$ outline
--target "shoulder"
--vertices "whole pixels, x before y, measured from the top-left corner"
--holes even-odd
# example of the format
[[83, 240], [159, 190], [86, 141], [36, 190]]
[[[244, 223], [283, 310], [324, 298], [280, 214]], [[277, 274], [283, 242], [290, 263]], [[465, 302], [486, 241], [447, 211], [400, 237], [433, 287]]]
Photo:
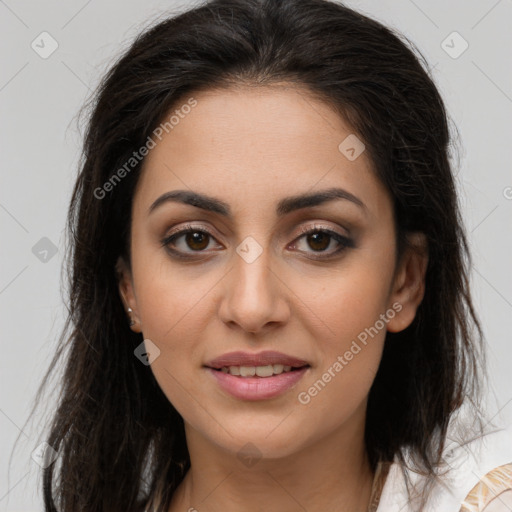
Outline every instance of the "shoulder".
[[[463, 445], [449, 444], [443, 454], [448, 469], [430, 487], [428, 505], [420, 510], [426, 512], [512, 512], [512, 428], [509, 427], [484, 436]], [[396, 459], [390, 466], [382, 491], [377, 512], [415, 512], [414, 505], [411, 501], [408, 489], [416, 492], [425, 482], [425, 478], [403, 467]]]

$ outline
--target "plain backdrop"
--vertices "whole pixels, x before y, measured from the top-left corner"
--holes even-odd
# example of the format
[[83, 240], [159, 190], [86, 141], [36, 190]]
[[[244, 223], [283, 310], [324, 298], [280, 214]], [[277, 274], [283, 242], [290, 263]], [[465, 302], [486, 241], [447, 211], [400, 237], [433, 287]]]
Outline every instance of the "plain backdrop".
[[[162, 15], [192, 6], [192, 2], [125, 0], [102, 2], [95, 0], [44, 1], [0, 0], [1, 66], [0, 70], [1, 168], [0, 207], [1, 242], [0, 307], [2, 350], [0, 400], [0, 511], [42, 511], [39, 468], [30, 455], [44, 439], [39, 416], [32, 424], [24, 426], [36, 389], [52, 357], [63, 323], [65, 310], [60, 289], [65, 217], [81, 148], [81, 138], [75, 119], [79, 109], [115, 57], [127, 47], [139, 31]], [[487, 402], [490, 414], [512, 424], [512, 271], [512, 191], [511, 152], [512, 74], [510, 57], [512, 46], [512, 2], [508, 0], [359, 0], [351, 0], [346, 4], [396, 29], [409, 38], [427, 58], [451, 116], [460, 133], [462, 152], [456, 175], [474, 263], [471, 276], [475, 303], [482, 321], [488, 345], [492, 391]], [[18, 446], [10, 460], [13, 444], [19, 435]], [[52, 413], [50, 401], [43, 409]], [[44, 55], [58, 45], [51, 55]]]

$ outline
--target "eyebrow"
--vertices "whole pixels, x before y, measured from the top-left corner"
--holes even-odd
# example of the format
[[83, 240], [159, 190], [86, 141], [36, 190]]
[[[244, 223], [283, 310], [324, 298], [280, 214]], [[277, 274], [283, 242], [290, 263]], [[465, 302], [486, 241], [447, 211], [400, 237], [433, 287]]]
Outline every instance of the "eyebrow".
[[[276, 210], [276, 214], [280, 217], [297, 210], [303, 209], [320, 205], [335, 200], [346, 200], [355, 204], [367, 213], [367, 207], [361, 199], [344, 189], [340, 188], [332, 188], [313, 193], [308, 193], [287, 197], [279, 201]], [[165, 203], [170, 202], [175, 202], [189, 205], [230, 218], [232, 216], [230, 206], [220, 199], [195, 192], [187, 190], [174, 190], [163, 194], [152, 203], [148, 211], [148, 215]]]

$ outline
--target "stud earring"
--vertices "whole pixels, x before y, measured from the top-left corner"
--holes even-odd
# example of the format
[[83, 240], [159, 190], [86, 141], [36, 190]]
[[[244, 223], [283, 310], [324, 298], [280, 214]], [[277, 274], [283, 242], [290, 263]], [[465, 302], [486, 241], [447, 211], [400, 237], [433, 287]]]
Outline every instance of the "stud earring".
[[[131, 314], [130, 317], [130, 324], [129, 322], [130, 327], [134, 325], [135, 323], [135, 321], [131, 318]], [[130, 314], [133, 312], [132, 308], [129, 307], [127, 311], [128, 311], [129, 315]]]

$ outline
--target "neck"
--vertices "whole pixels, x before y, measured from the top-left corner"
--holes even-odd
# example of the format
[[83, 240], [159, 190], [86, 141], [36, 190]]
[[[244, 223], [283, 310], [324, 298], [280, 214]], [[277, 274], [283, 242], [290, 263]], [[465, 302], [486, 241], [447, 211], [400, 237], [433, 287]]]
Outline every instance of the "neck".
[[366, 512], [370, 499], [373, 476], [364, 445], [364, 428], [351, 428], [352, 432], [341, 429], [286, 457], [276, 459], [264, 458], [255, 461], [248, 467], [241, 463], [236, 454], [215, 445], [186, 423], [187, 442], [191, 459], [191, 467], [174, 496], [170, 511], [196, 511], [204, 512], [221, 510], [227, 512], [243, 510], [247, 512], [292, 510], [313, 512], [322, 510], [336, 510], [342, 512]]

